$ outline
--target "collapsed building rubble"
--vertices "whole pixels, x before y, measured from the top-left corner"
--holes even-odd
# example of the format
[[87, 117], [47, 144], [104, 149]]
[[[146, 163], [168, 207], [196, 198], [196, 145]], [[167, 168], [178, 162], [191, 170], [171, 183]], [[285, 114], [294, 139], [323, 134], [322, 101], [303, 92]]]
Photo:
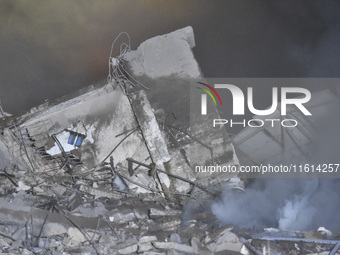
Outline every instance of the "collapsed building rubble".
[[238, 187], [241, 183], [237, 176], [229, 175], [208, 177], [194, 173], [192, 166], [196, 164], [206, 164], [216, 159], [221, 164], [239, 165], [231, 143], [225, 145], [224, 141], [229, 139], [225, 130], [207, 136], [209, 130], [190, 129], [189, 112], [184, 109], [190, 98], [183, 91], [193, 82], [204, 79], [190, 49], [195, 45], [192, 28], [188, 27], [169, 34], [147, 40], [135, 51], [131, 51], [129, 42], [120, 44], [120, 54], [114, 58], [110, 56], [110, 71], [107, 83], [87, 88], [53, 102], [47, 102], [20, 116], [4, 116], [1, 127], [2, 185], [2, 198], [3, 241], [8, 244], [7, 250], [30, 253], [63, 252], [67, 253], [86, 252], [128, 254], [135, 252], [166, 251], [198, 253], [190, 244], [189, 234], [173, 237], [170, 233], [179, 230], [203, 233], [195, 237], [200, 240], [207, 225], [197, 223], [197, 219], [182, 224], [181, 207], [189, 203], [196, 203], [203, 206], [205, 193], [209, 196], [221, 191], [225, 186]]
[[[215, 216], [205, 210], [194, 210], [206, 206], [210, 199], [225, 189], [243, 188], [243, 183], [237, 175], [225, 173], [206, 174], [194, 171], [194, 165], [240, 165], [233, 146], [225, 129], [213, 130], [203, 119], [218, 116], [217, 109], [208, 117], [198, 115], [190, 104], [189, 85], [204, 79], [191, 50], [196, 44], [191, 26], [157, 37], [144, 41], [135, 52], [130, 49], [129, 39], [119, 46], [119, 56], [113, 57], [110, 53], [108, 81], [89, 87], [52, 102], [47, 102], [20, 116], [10, 116], [1, 109], [0, 161], [0, 220], [0, 240], [2, 252], [14, 254], [256, 254], [265, 253], [269, 243], [277, 253], [291, 254], [291, 247], [285, 243], [293, 240], [266, 239], [235, 231], [231, 225], [222, 227], [210, 224]], [[337, 242], [325, 243], [319, 242], [303, 248], [300, 239], [295, 239], [295, 246], [316, 253], [334, 249], [320, 244], [339, 246]], [[183, 214], [183, 207], [195, 209]]]

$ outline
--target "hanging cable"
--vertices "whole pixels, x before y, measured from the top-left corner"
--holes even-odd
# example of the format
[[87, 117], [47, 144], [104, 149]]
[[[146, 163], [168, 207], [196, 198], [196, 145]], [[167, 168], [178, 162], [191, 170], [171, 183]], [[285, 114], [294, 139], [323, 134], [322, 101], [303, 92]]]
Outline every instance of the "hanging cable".
[[[130, 36], [125, 32], [121, 32], [115, 39], [112, 44], [111, 47], [108, 63], [109, 71], [107, 79], [108, 83], [110, 83], [114, 80], [121, 88], [124, 94], [127, 95], [127, 90], [125, 82], [127, 81], [133, 86], [134, 86], [138, 85], [147, 90], [150, 91], [150, 89], [149, 88], [138, 81], [124, 68], [123, 63], [127, 61], [124, 59], [124, 55], [129, 52], [131, 51], [130, 38]], [[112, 56], [114, 48], [114, 47], [118, 39], [122, 37], [122, 36], [126, 36], [127, 38], [127, 42], [123, 42], [119, 47], [119, 54], [116, 58]]]

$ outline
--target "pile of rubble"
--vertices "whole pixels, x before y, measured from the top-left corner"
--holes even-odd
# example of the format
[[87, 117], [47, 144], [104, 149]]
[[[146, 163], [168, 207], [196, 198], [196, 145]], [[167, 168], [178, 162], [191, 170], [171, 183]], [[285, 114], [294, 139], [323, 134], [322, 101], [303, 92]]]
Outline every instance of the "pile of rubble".
[[[237, 236], [231, 232], [231, 227], [225, 228], [211, 227], [210, 223], [214, 217], [210, 213], [196, 212], [186, 212], [186, 218], [191, 220], [185, 220], [180, 207], [173, 203], [169, 203], [164, 197], [158, 194], [141, 194], [134, 196], [102, 189], [100, 182], [86, 187], [83, 180], [75, 184], [68, 180], [66, 175], [53, 179], [34, 176], [30, 173], [10, 173], [6, 171], [7, 178], [2, 178], [1, 183], [0, 216], [1, 214], [0, 236], [2, 251], [14, 254], [153, 254], [210, 254], [221, 251], [233, 251], [247, 254], [246, 249]], [[114, 195], [119, 196], [118, 200]]]
[[65, 174], [49, 179], [44, 176], [39, 177], [26, 172], [12, 172], [8, 170], [2, 173], [1, 184], [0, 215], [0, 239], [2, 252], [13, 254], [327, 254], [335, 245], [340, 244], [335, 240], [329, 241], [331, 233], [321, 227], [318, 232], [300, 233], [292, 233], [284, 232], [274, 229], [267, 229], [263, 231], [248, 229], [234, 229], [232, 225], [220, 227], [214, 216], [209, 212], [208, 203], [200, 205], [194, 200], [183, 209], [180, 205], [169, 201], [158, 193], [140, 194], [123, 193], [104, 188], [102, 181], [93, 182], [91, 186], [82, 179], [74, 182]]
[[[218, 164], [223, 165], [239, 165], [238, 161], [226, 130], [222, 129], [213, 132], [209, 120], [219, 115], [215, 107], [211, 107], [212, 113], [203, 122], [197, 106], [195, 112], [190, 112], [190, 93], [182, 93], [191, 87], [191, 83], [204, 79], [191, 50], [196, 44], [191, 26], [166, 35], [153, 38], [141, 44], [137, 50], [131, 51], [129, 41], [120, 45], [118, 56], [109, 58], [110, 71], [108, 79], [105, 83], [89, 87], [52, 102], [48, 101], [20, 116], [10, 116], [1, 110], [0, 123], [0, 152], [1, 188], [0, 211], [2, 228], [0, 232], [4, 252], [28, 254], [32, 252], [36, 254], [67, 254], [86, 253], [91, 254], [172, 253], [196, 253], [200, 250], [214, 252], [224, 249], [219, 237], [215, 236], [206, 221], [211, 221], [214, 217], [209, 214], [196, 214], [183, 221], [182, 207], [203, 208], [207, 199], [216, 196], [222, 189], [242, 186], [242, 182], [235, 174], [217, 173], [209, 176], [194, 170], [196, 165]], [[235, 249], [239, 252], [244, 245], [239, 244]], [[199, 117], [190, 119], [191, 114]]]
[[[222, 254], [319, 254], [332, 248], [335, 255], [339, 242], [329, 239], [327, 231], [320, 230], [322, 240], [314, 241], [300, 233], [290, 233], [281, 239], [267, 233], [258, 236], [257, 231], [246, 229], [234, 229], [232, 225], [220, 226], [209, 210], [210, 205], [223, 190], [242, 190], [243, 182], [235, 173], [209, 173], [196, 171], [195, 166], [219, 165], [239, 167], [239, 162], [233, 146], [225, 129], [212, 129], [211, 120], [220, 116], [210, 101], [210, 115], [200, 116], [200, 101], [191, 100], [197, 104], [191, 105], [190, 97], [200, 98], [200, 91], [195, 88], [191, 94], [182, 92], [204, 79], [191, 50], [195, 45], [192, 28], [188, 27], [169, 34], [147, 40], [135, 51], [131, 51], [129, 44], [121, 43], [120, 54], [117, 58], [110, 57], [110, 72], [108, 82], [97, 87], [92, 86], [56, 101], [43, 104], [20, 116], [14, 117], [0, 109], [0, 240], [2, 252], [12, 254]], [[282, 237], [283, 233], [279, 232], [277, 236]]]

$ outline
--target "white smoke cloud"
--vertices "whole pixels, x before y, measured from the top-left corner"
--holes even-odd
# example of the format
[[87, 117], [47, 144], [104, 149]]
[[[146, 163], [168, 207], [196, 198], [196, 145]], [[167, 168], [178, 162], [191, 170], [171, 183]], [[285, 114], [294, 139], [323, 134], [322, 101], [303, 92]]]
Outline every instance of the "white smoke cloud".
[[318, 180], [307, 180], [301, 182], [306, 185], [304, 191], [300, 194], [295, 195], [292, 199], [287, 201], [283, 207], [278, 209], [278, 224], [280, 229], [285, 230], [305, 230], [309, 228], [317, 211], [313, 203], [309, 201], [312, 197], [315, 192], [317, 192], [318, 184]]
[[[285, 230], [294, 230], [305, 231], [316, 230], [321, 226], [331, 230], [333, 232], [340, 232], [340, 222], [338, 219], [338, 213], [340, 209], [340, 201], [337, 196], [340, 192], [340, 181], [339, 177], [340, 169], [336, 173], [334, 172], [327, 175], [326, 178], [302, 179], [257, 179], [242, 193], [235, 194], [228, 191], [224, 192], [220, 200], [212, 205], [211, 210], [222, 224], [233, 224], [240, 227], [244, 226], [254, 228], [276, 227]], [[339, 134], [340, 118], [340, 101], [336, 100], [324, 108], [324, 114], [315, 122], [320, 123], [317, 128], [318, 132], [315, 142], [309, 146], [310, 151], [310, 156], [296, 155], [299, 161], [297, 162], [292, 159], [282, 159], [282, 164], [294, 163], [298, 164], [307, 163], [316, 165], [323, 164], [339, 164], [339, 152], [340, 138]]]
[[318, 227], [323, 226], [333, 231], [340, 231], [340, 223], [337, 219], [337, 213], [340, 208], [340, 201], [336, 200], [336, 195], [340, 190], [340, 181], [337, 179], [301, 179], [297, 180], [293, 179], [260, 179], [255, 181], [251, 187], [247, 188], [244, 193], [233, 193], [230, 191], [225, 191], [222, 196], [221, 200], [213, 204], [211, 208], [212, 212], [217, 218], [222, 225], [227, 224], [233, 224], [238, 227], [246, 227], [259, 229], [269, 227], [279, 228], [283, 230], [288, 230], [305, 231], [316, 230]]
[[315, 208], [309, 206], [308, 201], [308, 196], [297, 196], [294, 200], [288, 201], [282, 209], [279, 209], [279, 221], [278, 219], [279, 228], [283, 230], [305, 230], [309, 227], [310, 223], [313, 219], [313, 215], [315, 214], [316, 210]]

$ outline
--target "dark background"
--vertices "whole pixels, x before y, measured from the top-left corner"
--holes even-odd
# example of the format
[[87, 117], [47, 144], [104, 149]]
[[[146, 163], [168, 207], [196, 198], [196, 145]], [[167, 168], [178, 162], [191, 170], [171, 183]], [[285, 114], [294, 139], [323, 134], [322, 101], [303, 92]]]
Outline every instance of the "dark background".
[[34, 0], [30, 1], [2, 0], [0, 12], [0, 98], [6, 111], [16, 114], [24, 111], [48, 99], [56, 98], [106, 78], [108, 70], [107, 63], [112, 42], [121, 31], [130, 33], [133, 50], [146, 39], [178, 29], [188, 25], [193, 26], [197, 45], [194, 52], [205, 77], [339, 77], [340, 56], [340, 1], [303, 1], [289, 0], [275, 1], [232, 0], [218, 1], [188, 0], [164, 1], [160, 0], [148, 1], [74, 1], [62, 0], [42, 1]]

